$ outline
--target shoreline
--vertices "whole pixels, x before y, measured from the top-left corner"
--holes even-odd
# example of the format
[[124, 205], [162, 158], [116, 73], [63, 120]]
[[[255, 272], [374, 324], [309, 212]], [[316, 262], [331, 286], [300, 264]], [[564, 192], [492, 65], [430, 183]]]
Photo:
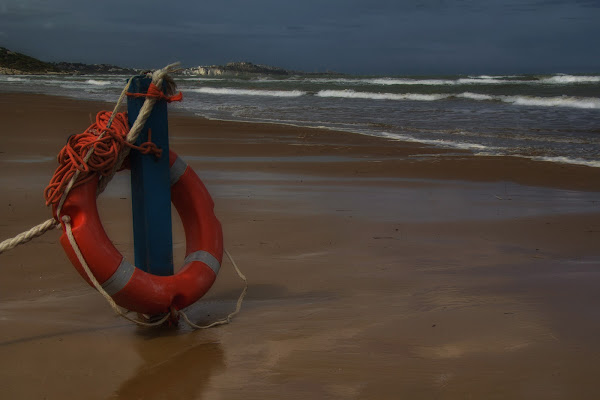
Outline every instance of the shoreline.
[[[302, 398], [394, 399], [399, 398], [596, 398], [600, 324], [597, 305], [600, 300], [600, 169], [500, 158], [485, 159], [470, 154], [340, 132], [267, 124], [219, 122], [173, 113], [168, 117], [172, 148], [198, 173], [211, 193], [226, 245], [250, 283], [241, 311], [227, 326], [195, 332], [183, 323], [177, 328], [141, 329], [115, 316], [102, 297], [85, 283], [70, 264], [59, 242], [60, 231], [51, 232], [0, 256], [3, 277], [0, 281], [0, 347], [2, 351], [0, 384], [7, 398], [78, 399], [85, 392], [88, 399], [175, 398], [237, 399]], [[55, 157], [69, 135], [83, 131], [98, 111], [113, 106], [50, 96], [1, 94], [0, 113], [4, 131], [0, 136], [0, 219], [0, 239], [11, 237], [50, 216], [41, 193], [56, 167]], [[129, 176], [119, 173], [98, 201], [99, 215], [110, 238], [127, 260], [134, 262]], [[195, 323], [207, 324], [233, 311], [243, 285], [226, 259], [209, 293], [185, 312]], [[173, 238], [175, 265], [183, 265], [186, 236], [174, 213]], [[48, 161], [33, 163], [5, 161], [33, 157]]]
[[[532, 164], [535, 168], [536, 163], [543, 163], [550, 164], [550, 174], [558, 174], [558, 180], [564, 181], [570, 179], [571, 173], [567, 171], [560, 171], [565, 167], [586, 167], [600, 170], [600, 163], [596, 167], [595, 162], [573, 159], [566, 160], [562, 157], [547, 157], [512, 155], [478, 154], [476, 150], [462, 148], [458, 146], [439, 146], [415, 139], [408, 141], [400, 139], [386, 137], [381, 135], [349, 130], [342, 130], [332, 127], [303, 125], [281, 122], [237, 120], [212, 118], [200, 116], [194, 111], [179, 109], [171, 111], [171, 116], [175, 117], [196, 118], [217, 124], [222, 123], [274, 126], [284, 128], [323, 131], [327, 131], [339, 134], [347, 134], [367, 137], [386, 141], [390, 144], [394, 143], [401, 147], [405, 147], [413, 145], [420, 147], [440, 150], [440, 153], [450, 154], [452, 153], [467, 154], [473, 157], [485, 159], [484, 164], [488, 164], [489, 159], [507, 160], [507, 169], [511, 169], [503, 176], [496, 176], [489, 178], [494, 180], [505, 179], [512, 176], [516, 180], [519, 172], [527, 171]], [[99, 104], [104, 104], [110, 109], [114, 108], [114, 103], [90, 99], [78, 99], [66, 96], [41, 94], [32, 94], [17, 92], [5, 92], [4, 95], [27, 96], [39, 96], [56, 97], [68, 101], [82, 101]], [[576, 183], [567, 185], [575, 189], [590, 190], [600, 190], [600, 186], [585, 189], [586, 185]], [[535, 184], [535, 178], [528, 176], [518, 182], [526, 184]], [[456, 174], [440, 175], [440, 179], [457, 179]], [[477, 163], [470, 163], [466, 168], [477, 168]], [[553, 185], [549, 180], [545, 180], [541, 185]], [[572, 172], [576, 175], [584, 173], [583, 170]], [[475, 179], [479, 181], [485, 180], [484, 176]], [[458, 174], [466, 175], [469, 173], [464, 171]], [[598, 175], [591, 173], [591, 178]]]
[[470, 153], [473, 157], [505, 157], [528, 160], [538, 162], [544, 162], [561, 165], [567, 165], [582, 166], [594, 168], [600, 168], [600, 162], [596, 162], [579, 159], [567, 159], [564, 157], [551, 157], [529, 156], [490, 154], [482, 154], [468, 148], [462, 147], [460, 145], [454, 146], [438, 146], [427, 143], [427, 141], [421, 141], [417, 139], [410, 140], [397, 139], [376, 134], [349, 130], [338, 129], [333, 127], [321, 126], [302, 125], [290, 123], [265, 121], [236, 120], [230, 119], [211, 118], [196, 114], [196, 112], [179, 110], [174, 112], [175, 115], [180, 114], [184, 116], [189, 116], [194, 118], [205, 119], [209, 121], [231, 123], [256, 124], [262, 124], [267, 125], [272, 124], [277, 126], [307, 129], [312, 129], [360, 135], [370, 137], [388, 140], [390, 142], [398, 142], [402, 145], [409, 143], [415, 143], [419, 145], [439, 149], [450, 152], [455, 152], [459, 153], [466, 152]]

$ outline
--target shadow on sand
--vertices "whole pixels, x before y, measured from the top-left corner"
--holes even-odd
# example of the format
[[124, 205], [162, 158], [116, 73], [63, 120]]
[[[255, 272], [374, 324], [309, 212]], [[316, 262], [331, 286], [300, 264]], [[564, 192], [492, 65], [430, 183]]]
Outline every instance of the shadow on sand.
[[122, 399], [181, 399], [202, 398], [203, 391], [213, 374], [224, 368], [224, 353], [219, 343], [202, 341], [199, 335], [186, 333], [182, 334], [171, 328], [166, 327], [152, 330], [141, 329], [138, 333], [140, 337], [135, 342], [136, 350], [139, 354], [143, 362], [129, 379], [123, 382], [111, 398]]

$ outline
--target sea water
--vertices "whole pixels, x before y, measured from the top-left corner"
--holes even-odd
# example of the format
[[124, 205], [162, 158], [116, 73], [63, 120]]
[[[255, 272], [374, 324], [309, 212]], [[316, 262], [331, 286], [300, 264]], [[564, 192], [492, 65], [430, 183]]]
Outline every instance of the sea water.
[[[386, 137], [393, 140], [417, 142], [444, 148], [467, 149], [478, 155], [515, 156], [560, 163], [568, 163], [600, 167], [600, 74], [575, 75], [552, 74], [548, 75], [405, 76], [296, 75], [281, 77], [262, 76], [248, 77], [175, 76], [175, 80], [184, 95], [184, 102], [172, 105], [173, 109], [183, 110], [211, 119], [280, 123], [342, 130], [362, 134]], [[116, 101], [128, 77], [115, 75], [61, 76], [56, 75], [0, 76], [0, 92], [44, 93], [93, 100]]]

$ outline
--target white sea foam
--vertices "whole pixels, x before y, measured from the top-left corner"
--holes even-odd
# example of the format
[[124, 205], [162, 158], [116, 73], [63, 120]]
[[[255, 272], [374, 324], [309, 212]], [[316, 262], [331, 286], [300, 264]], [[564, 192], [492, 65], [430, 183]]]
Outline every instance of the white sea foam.
[[490, 101], [494, 100], [521, 106], [555, 107], [565, 107], [585, 109], [600, 109], [600, 98], [573, 97], [567, 96], [542, 97], [530, 96], [513, 96], [495, 95], [497, 96], [468, 92], [455, 95], [456, 97], [479, 101]]
[[28, 79], [17, 77], [16, 77], [9, 76], [4, 79], [8, 82], [24, 82], [30, 80]]
[[343, 98], [362, 99], [385, 100], [405, 100], [428, 101], [440, 100], [449, 97], [449, 94], [429, 94], [407, 93], [395, 94], [397, 93], [385, 93], [363, 92], [359, 92], [352, 90], [321, 90], [315, 95], [319, 97], [330, 97]]
[[547, 84], [579, 84], [596, 83], [600, 83], [600, 76], [584, 76], [562, 75], [558, 75], [550, 77], [541, 79], [540, 78], [540, 82]]
[[111, 84], [113, 82], [109, 81], [97, 80], [93, 79], [89, 79], [84, 82], [87, 84], [88, 84], [96, 86], [106, 86]]
[[587, 109], [600, 109], [600, 98], [586, 98], [565, 96], [551, 97], [516, 96], [495, 96], [499, 99], [504, 102], [517, 105], [528, 106], [555, 107], [565, 107]]
[[445, 93], [422, 94], [416, 93], [386, 93], [360, 92], [348, 89], [346, 90], [321, 90], [315, 96], [323, 97], [376, 100], [394, 100], [435, 101], [445, 99], [453, 96], [459, 98], [463, 98], [478, 101], [499, 101], [515, 105], [522, 106], [555, 107], [564, 107], [586, 109], [600, 109], [600, 98], [589, 98], [564, 96], [546, 97], [491, 95], [469, 92], [464, 92], [456, 95]]
[[437, 147], [450, 148], [466, 150], [476, 150], [481, 152], [484, 151], [486, 152], [502, 150], [503, 148], [486, 146], [481, 144], [464, 142], [460, 142], [438, 139], [428, 139], [418, 138], [403, 134], [386, 132], [382, 132], [381, 136], [391, 139], [408, 142], [427, 144]]
[[249, 96], [257, 96], [280, 97], [298, 97], [302, 96], [306, 94], [306, 92], [298, 90], [285, 91], [283, 90], [258, 90], [242, 89], [224, 88], [202, 87], [203, 88], [188, 89], [188, 91], [207, 94], [226, 95]]
[[[383, 132], [382, 136], [390, 139], [402, 141], [419, 143], [431, 145], [437, 147], [458, 149], [475, 151], [474, 155], [481, 156], [500, 155], [504, 154], [507, 149], [503, 147], [487, 146], [475, 143], [449, 141], [440, 139], [420, 139], [407, 135], [395, 133]], [[600, 168], [600, 161], [587, 160], [562, 156], [536, 156], [532, 157], [526, 156], [522, 157], [538, 161], [544, 161], [556, 163], [579, 165]]]
[[579, 165], [594, 167], [600, 167], [600, 161], [593, 161], [575, 158], [563, 157], [564, 156], [556, 157], [530, 157], [531, 159], [539, 161], [546, 161], [550, 162], [559, 163]]

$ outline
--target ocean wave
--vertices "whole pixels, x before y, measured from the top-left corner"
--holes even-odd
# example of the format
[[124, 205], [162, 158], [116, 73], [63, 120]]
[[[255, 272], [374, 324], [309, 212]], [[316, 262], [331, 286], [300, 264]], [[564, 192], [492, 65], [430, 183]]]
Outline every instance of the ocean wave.
[[214, 78], [202, 76], [193, 76], [191, 77], [177, 77], [177, 81], [189, 81], [193, 82], [200, 81], [222, 81], [229, 80], [226, 78]]
[[499, 95], [493, 96], [489, 95], [466, 92], [455, 96], [456, 97], [469, 99], [479, 101], [498, 101], [519, 106], [555, 107], [561, 107], [585, 109], [600, 109], [600, 98], [583, 98], [567, 96], [546, 97], [524, 96], [511, 96]]
[[287, 80], [289, 81], [298, 82], [321, 83], [342, 83], [355, 84], [363, 82], [367, 82], [371, 79], [355, 78], [301, 78], [294, 77]]
[[431, 139], [417, 138], [409, 135], [389, 132], [382, 132], [380, 135], [386, 138], [401, 141], [426, 144], [436, 147], [448, 148], [466, 150], [475, 150], [482, 154], [486, 154], [490, 152], [497, 152], [505, 149], [504, 148], [487, 146], [477, 143], [461, 142], [439, 139]]
[[487, 79], [497, 79], [512, 78], [516, 78], [521, 77], [518, 75], [480, 75], [476, 76], [469, 76], [469, 78], [473, 78], [478, 79], [476, 78]]
[[469, 92], [465, 92], [455, 96], [455, 97], [481, 101], [488, 100], [494, 100], [495, 98], [494, 96], [483, 94]]
[[504, 85], [508, 84], [515, 85], [558, 84], [556, 85], [595, 83], [600, 82], [600, 76], [581, 76], [561, 75], [538, 79], [505, 79], [511, 77], [517, 78], [517, 76], [496, 76], [480, 75], [482, 76], [464, 78], [450, 79], [421, 79], [399, 78], [384, 78], [361, 80], [361, 82], [370, 83], [380, 85], [411, 85], [448, 86], [471, 85]]
[[454, 79], [428, 78], [394, 77], [362, 78], [312, 78], [305, 80], [314, 83], [364, 84], [369, 85], [379, 85], [384, 86], [399, 85], [416, 86], [420, 85], [425, 86], [449, 86], [472, 85], [554, 85], [577, 84], [587, 84], [600, 83], [600, 76], [584, 76], [559, 74], [551, 76], [539, 78], [530, 76], [521, 75], [485, 75], [462, 77]]
[[187, 91], [206, 94], [225, 95], [250, 96], [286, 97], [298, 97], [302, 96], [306, 94], [306, 92], [298, 90], [284, 91], [286, 90], [257, 90], [245, 89], [223, 88], [201, 87], [203, 88], [189, 89]]
[[544, 97], [522, 96], [497, 96], [501, 101], [517, 105], [530, 106], [553, 107], [566, 107], [586, 109], [600, 109], [600, 98], [582, 98], [566, 96], [554, 97]]
[[93, 79], [89, 79], [85, 81], [86, 84], [98, 86], [106, 86], [112, 84], [112, 82], [110, 81], [106, 81]]
[[[487, 146], [477, 143], [461, 142], [439, 139], [422, 139], [408, 135], [388, 132], [382, 132], [381, 136], [394, 140], [426, 144], [436, 147], [456, 149], [467, 150], [471, 150], [475, 156], [497, 156], [506, 155], [507, 147]], [[564, 164], [579, 165], [600, 168], [600, 161], [591, 160], [562, 156], [533, 156], [517, 155], [513, 155], [537, 161], [543, 161]]]
[[391, 93], [358, 92], [353, 90], [321, 90], [315, 95], [318, 97], [332, 97], [341, 98], [362, 99], [385, 100], [405, 100], [428, 101], [434, 101], [443, 99], [452, 96], [449, 94], [430, 94], [408, 93], [399, 94]]
[[63, 89], [78, 90], [83, 90], [87, 89], [88, 90], [92, 90], [88, 85], [84, 85], [77, 83], [65, 83], [67, 84], [62, 84], [57, 86]]
[[531, 83], [536, 81], [511, 80], [503, 79], [504, 77], [481, 76], [479, 77], [473, 77], [452, 79], [420, 78], [395, 78], [391, 77], [371, 78], [357, 78], [353, 79], [349, 78], [314, 78], [307, 81], [317, 83], [332, 83], [355, 84], [380, 85], [384, 86], [401, 85], [416, 86], [420, 85], [425, 86], [450, 86], [463, 85], [490, 84], [494, 85], [512, 83]]
[[65, 79], [61, 80], [57, 79], [37, 79], [35, 82], [39, 84], [48, 85], [54, 85], [59, 86], [62, 84], [64, 84], [70, 82], [69, 80]]
[[547, 84], [577, 84], [596, 83], [600, 83], [600, 76], [584, 76], [562, 75], [554, 76], [540, 79], [539, 82]]
[[465, 92], [454, 96], [456, 97], [479, 101], [499, 101], [516, 105], [525, 106], [554, 107], [565, 107], [587, 109], [600, 109], [600, 98], [589, 98], [565, 96], [544, 97], [528, 96], [516, 96], [494, 95], [496, 96], [469, 92]]
[[460, 78], [456, 80], [456, 85], [471, 84], [491, 84], [495, 85], [502, 84], [511, 84], [527, 82], [528, 81], [513, 80], [499, 79], [491, 77], [485, 78], [481, 78]]
[[17, 77], [8, 76], [3, 79], [4, 80], [7, 82], [22, 82], [29, 81], [29, 79]]
[[363, 82], [368, 83], [379, 85], [440, 85], [450, 85], [455, 84], [454, 80], [428, 79], [421, 79], [399, 78], [379, 78], [373, 79], [363, 80]]
[[441, 93], [428, 94], [412, 93], [389, 93], [359, 92], [347, 89], [348, 90], [321, 90], [314, 96], [323, 97], [376, 100], [391, 100], [436, 101], [453, 97], [477, 101], [498, 101], [515, 105], [522, 106], [555, 107], [565, 107], [585, 109], [600, 109], [600, 98], [591, 98], [564, 96], [546, 97], [522, 96], [491, 95], [469, 92], [464, 92], [459, 94]]
[[556, 163], [580, 165], [598, 168], [600, 167], [600, 161], [594, 161], [581, 159], [577, 158], [573, 158], [561, 156], [537, 156], [535, 157], [527, 157], [533, 160], [540, 161], [544, 161]]
[[[325, 83], [343, 84], [356, 85], [380, 85], [384, 86], [399, 85], [450, 85], [455, 84], [455, 80], [433, 79], [424, 79], [402, 78], [383, 77], [379, 78], [310, 78], [303, 81], [311, 83], [316, 83], [320, 84]], [[295, 81], [302, 82], [302, 80], [294, 79], [289, 81]]]
[[103, 92], [110, 88], [109, 85], [92, 85], [82, 82], [68, 82], [63, 84], [58, 85], [56, 86], [63, 89], [74, 90], [82, 90], [88, 93], [99, 92]]

